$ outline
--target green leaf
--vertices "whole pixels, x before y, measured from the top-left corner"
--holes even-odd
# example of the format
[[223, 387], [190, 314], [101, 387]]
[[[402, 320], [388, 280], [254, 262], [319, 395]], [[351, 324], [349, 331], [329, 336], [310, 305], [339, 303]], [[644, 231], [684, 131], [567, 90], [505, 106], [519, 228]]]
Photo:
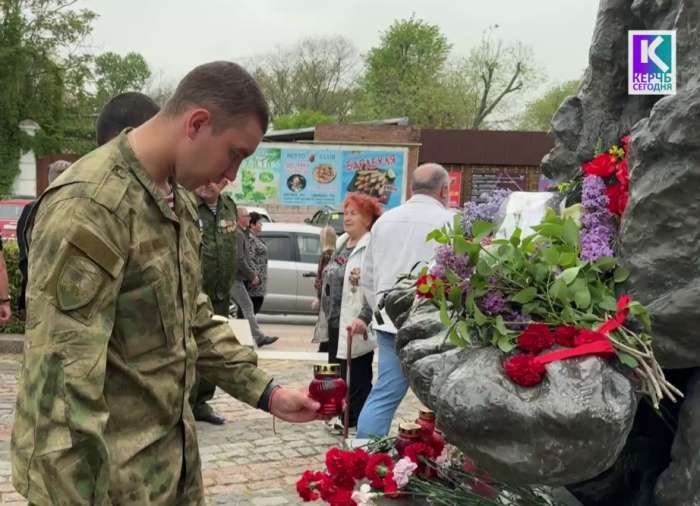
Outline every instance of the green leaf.
[[469, 251], [469, 243], [464, 237], [460, 236], [456, 236], [453, 243], [454, 249], [454, 253], [457, 255], [463, 255]]
[[447, 236], [442, 229], [435, 229], [428, 234], [426, 238], [426, 242], [433, 240], [444, 244], [448, 240]]
[[626, 268], [625, 267], [620, 265], [615, 270], [614, 275], [614, 279], [616, 283], [621, 283], [625, 281], [629, 278], [630, 274], [630, 271]]
[[454, 217], [453, 222], [453, 226], [454, 234], [457, 236], [464, 236], [464, 229], [462, 219], [463, 217], [461, 213], [457, 213]]
[[635, 357], [626, 353], [622, 352], [617, 352], [617, 356], [621, 363], [631, 368], [636, 368], [639, 364]]
[[469, 327], [467, 323], [463, 319], [457, 323], [456, 327], [460, 338], [466, 346], [471, 344], [471, 335]]
[[642, 323], [647, 331], [651, 332], [651, 320], [650, 315], [648, 311], [642, 304], [637, 301], [633, 301], [628, 306], [631, 314], [638, 318]]
[[576, 323], [576, 317], [572, 307], [571, 306], [567, 304], [562, 311], [561, 316], [563, 320], [569, 323]]
[[581, 266], [576, 266], [572, 267], [566, 269], [559, 274], [556, 278], [563, 280], [568, 286], [575, 280], [579, 273]]
[[617, 307], [617, 302], [615, 298], [611, 296], [607, 295], [603, 297], [602, 301], [598, 304], [600, 308], [610, 311], [616, 311]]
[[546, 280], [549, 273], [549, 268], [545, 264], [539, 263], [534, 266], [534, 277], [537, 282], [542, 282]]
[[550, 291], [551, 296], [560, 301], [564, 302], [568, 302], [569, 298], [569, 291], [567, 286], [565, 282], [561, 279], [557, 279], [551, 286]]
[[452, 328], [449, 333], [448, 338], [451, 343], [455, 346], [460, 347], [464, 347], [464, 344], [460, 338], [456, 329]]
[[487, 317], [481, 312], [479, 308], [475, 305], [474, 308], [474, 319], [477, 324], [477, 325], [482, 326], [488, 321]]
[[586, 287], [576, 290], [574, 294], [574, 299], [576, 306], [580, 309], [586, 309], [590, 306], [591, 302], [591, 294], [587, 286]]
[[558, 260], [558, 264], [565, 268], [577, 265], [576, 264], [578, 259], [575, 253], [569, 252], [562, 252]]
[[537, 301], [535, 302], [531, 302], [522, 306], [523, 313], [532, 315], [533, 313], [538, 315], [546, 311], [542, 302]]
[[440, 319], [442, 324], [447, 327], [451, 325], [451, 321], [448, 312], [446, 304], [444, 300], [440, 300]]
[[521, 304], [525, 304], [530, 302], [536, 297], [537, 293], [537, 289], [534, 287], [529, 287], [520, 291], [514, 295], [511, 299], [513, 301]]
[[508, 336], [510, 333], [506, 328], [503, 318], [500, 314], [496, 318], [495, 323], [495, 327], [498, 332], [503, 336]]
[[500, 350], [505, 353], [509, 353], [511, 351], [515, 348], [514, 344], [508, 336], [503, 336], [503, 335], [498, 338], [497, 345]]
[[455, 287], [450, 289], [448, 298], [451, 303], [457, 308], [461, 308], [462, 298], [462, 291], [459, 287]]
[[517, 247], [520, 245], [520, 241], [522, 232], [520, 228], [516, 226], [516, 228], [512, 235], [510, 239], [510, 243], [514, 246]]
[[563, 228], [563, 241], [573, 247], [576, 251], [579, 247], [579, 229], [575, 222], [571, 218], [567, 218], [564, 223]]
[[593, 265], [599, 269], [603, 272], [606, 272], [614, 268], [617, 264], [615, 258], [611, 257], [602, 257], [595, 261]]
[[564, 229], [562, 225], [553, 223], [543, 223], [535, 227], [533, 227], [540, 235], [551, 238], [558, 239], [562, 239]]
[[481, 239], [489, 234], [494, 230], [495, 226], [494, 224], [486, 221], [480, 220], [476, 220], [472, 225], [472, 232], [473, 236], [477, 239]]
[[546, 249], [542, 252], [542, 257], [545, 262], [550, 265], [554, 266], [558, 265], [559, 261], [560, 255], [561, 254], [559, 249], [555, 247], [551, 247]]

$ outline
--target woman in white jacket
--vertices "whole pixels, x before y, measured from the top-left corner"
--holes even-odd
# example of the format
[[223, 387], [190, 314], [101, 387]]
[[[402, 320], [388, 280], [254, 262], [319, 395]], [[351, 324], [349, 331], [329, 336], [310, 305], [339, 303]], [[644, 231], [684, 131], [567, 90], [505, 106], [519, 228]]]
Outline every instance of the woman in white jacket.
[[[335, 252], [326, 268], [322, 296], [323, 309], [328, 319], [328, 350], [330, 363], [339, 363], [341, 367], [341, 375], [346, 378], [347, 374], [347, 359], [351, 360], [352, 372], [350, 386], [349, 427], [355, 427], [360, 412], [371, 390], [372, 382], [372, 364], [376, 339], [367, 331], [372, 315], [360, 285], [362, 273], [362, 265], [370, 235], [371, 227], [381, 214], [381, 207], [377, 200], [363, 194], [353, 193], [348, 196], [343, 204], [345, 233], [339, 238]], [[351, 357], [348, 357], [348, 339], [352, 339]], [[342, 424], [338, 420], [335, 424], [336, 430], [342, 430]]]

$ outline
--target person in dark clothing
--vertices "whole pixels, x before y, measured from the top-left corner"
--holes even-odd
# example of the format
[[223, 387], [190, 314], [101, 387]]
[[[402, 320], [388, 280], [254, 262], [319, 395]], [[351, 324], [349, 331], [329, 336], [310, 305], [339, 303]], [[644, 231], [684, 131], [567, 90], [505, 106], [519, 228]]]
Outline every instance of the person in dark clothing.
[[[114, 138], [123, 130], [130, 127], [134, 128], [141, 125], [154, 116], [160, 109], [153, 99], [142, 93], [134, 92], [125, 92], [114, 97], [103, 107], [96, 121], [96, 145], [101, 146]], [[19, 267], [22, 277], [20, 299], [18, 303], [18, 309], [23, 313], [26, 309], [26, 292], [28, 267], [27, 262], [28, 255], [25, 234], [26, 223], [35, 202], [31, 202], [24, 207], [17, 224], [17, 236], [19, 252]], [[49, 167], [48, 181], [50, 186], [54, 179], [70, 166], [70, 162], [60, 160]]]

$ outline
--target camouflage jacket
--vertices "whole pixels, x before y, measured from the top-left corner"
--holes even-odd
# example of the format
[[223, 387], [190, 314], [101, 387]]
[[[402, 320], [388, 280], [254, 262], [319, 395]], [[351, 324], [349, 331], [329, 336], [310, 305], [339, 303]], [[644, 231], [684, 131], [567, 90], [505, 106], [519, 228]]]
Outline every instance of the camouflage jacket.
[[201, 266], [203, 277], [203, 290], [214, 301], [228, 300], [236, 270], [236, 245], [237, 209], [235, 203], [228, 197], [221, 194], [218, 200], [216, 213], [201, 199], [197, 197], [200, 229], [202, 233]]
[[28, 310], [24, 353], [11, 446], [13, 484], [19, 492], [37, 506], [88, 505], [203, 505], [201, 470], [194, 421], [188, 398], [196, 370], [205, 378], [251, 406], [256, 406], [272, 378], [256, 367], [257, 357], [251, 350], [239, 344], [225, 320], [212, 315], [210, 300], [201, 293], [198, 217], [195, 201], [182, 188], [175, 188], [174, 210], [170, 208], [154, 183], [136, 159], [124, 135], [82, 158], [54, 182], [39, 200], [30, 219]]

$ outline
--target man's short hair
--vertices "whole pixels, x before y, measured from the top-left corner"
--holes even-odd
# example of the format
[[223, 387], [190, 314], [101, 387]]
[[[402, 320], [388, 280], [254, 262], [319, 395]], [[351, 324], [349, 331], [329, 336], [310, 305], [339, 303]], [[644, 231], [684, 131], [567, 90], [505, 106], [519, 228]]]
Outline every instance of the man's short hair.
[[73, 164], [69, 161], [63, 160], [57, 160], [49, 165], [48, 170], [48, 183], [50, 184], [59, 176]]
[[[449, 183], [449, 176], [446, 170], [441, 165], [434, 163], [426, 164], [419, 167], [414, 172], [411, 184], [412, 193], [423, 194], [438, 194], [444, 185]], [[416, 173], [419, 168], [423, 167], [427, 168], [428, 166], [432, 169], [429, 174], [428, 177], [416, 178]]]
[[206, 108], [212, 114], [214, 131], [221, 131], [242, 119], [252, 116], [258, 120], [263, 133], [267, 130], [269, 121], [269, 111], [267, 103], [260, 88], [252, 76], [238, 64], [225, 61], [216, 61], [195, 67], [180, 82], [164, 108], [166, 114], [177, 115], [192, 106]]
[[128, 127], [137, 127], [144, 123], [158, 113], [160, 108], [156, 102], [145, 94], [136, 92], [126, 92], [113, 97], [103, 108], [98, 117], [96, 122], [97, 144], [101, 146], [115, 137], [123, 130]]

